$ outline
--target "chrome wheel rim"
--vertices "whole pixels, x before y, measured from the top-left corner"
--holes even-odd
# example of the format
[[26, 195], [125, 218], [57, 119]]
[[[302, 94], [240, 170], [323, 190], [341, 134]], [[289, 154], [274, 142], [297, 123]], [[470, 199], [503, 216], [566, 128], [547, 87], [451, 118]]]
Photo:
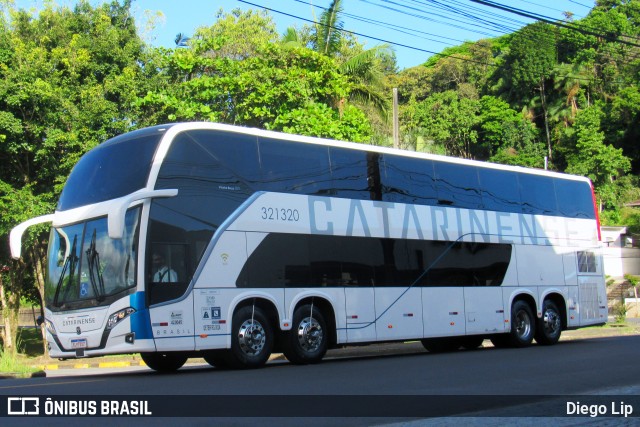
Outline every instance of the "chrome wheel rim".
[[318, 350], [322, 343], [324, 334], [321, 325], [314, 318], [307, 317], [300, 322], [297, 332], [298, 341], [302, 349], [306, 352], [313, 352]]
[[266, 339], [266, 333], [261, 323], [254, 319], [255, 320], [248, 319], [243, 322], [239, 329], [238, 336], [238, 340], [240, 348], [245, 354], [252, 356], [260, 354], [265, 347]]
[[522, 339], [527, 339], [530, 334], [531, 330], [531, 321], [530, 317], [524, 310], [520, 310], [516, 315], [516, 322], [515, 326], [517, 335]]
[[560, 330], [561, 326], [561, 322], [560, 317], [555, 310], [548, 309], [544, 313], [543, 318], [544, 324], [544, 328], [547, 336], [552, 336], [556, 334]]

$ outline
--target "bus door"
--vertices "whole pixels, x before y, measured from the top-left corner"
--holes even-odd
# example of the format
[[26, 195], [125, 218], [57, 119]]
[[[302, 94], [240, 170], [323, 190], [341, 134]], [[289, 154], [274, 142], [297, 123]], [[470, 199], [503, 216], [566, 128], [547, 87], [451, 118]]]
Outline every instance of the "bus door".
[[502, 287], [482, 286], [474, 286], [472, 287], [464, 287], [464, 293], [466, 324], [466, 334], [471, 335], [475, 334], [496, 333], [504, 332], [505, 325], [504, 318], [504, 309], [502, 291]]
[[422, 287], [422, 295], [424, 334], [424, 338], [433, 337], [465, 335], [465, 325], [464, 288], [453, 286], [451, 287]]
[[154, 340], [158, 351], [191, 350], [195, 349], [193, 305], [194, 306], [192, 293], [186, 294], [189, 282], [188, 271], [186, 264], [188, 247], [183, 244], [154, 242], [147, 248], [152, 252], [146, 256], [149, 260], [147, 266], [147, 289], [150, 308], [149, 310]]

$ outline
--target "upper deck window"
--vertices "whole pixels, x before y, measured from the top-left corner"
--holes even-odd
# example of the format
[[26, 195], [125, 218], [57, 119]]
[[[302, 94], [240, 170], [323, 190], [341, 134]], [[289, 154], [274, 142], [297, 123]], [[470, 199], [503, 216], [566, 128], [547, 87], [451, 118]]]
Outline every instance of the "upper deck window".
[[150, 128], [130, 133], [109, 140], [99, 145], [84, 155], [73, 169], [62, 192], [57, 210], [62, 211], [82, 206], [109, 200], [127, 195], [146, 186], [154, 154], [167, 126]]

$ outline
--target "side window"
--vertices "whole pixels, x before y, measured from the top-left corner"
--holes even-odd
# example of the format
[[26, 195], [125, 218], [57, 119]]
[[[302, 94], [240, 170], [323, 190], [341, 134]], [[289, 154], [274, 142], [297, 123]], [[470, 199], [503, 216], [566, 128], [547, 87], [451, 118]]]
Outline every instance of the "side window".
[[593, 251], [577, 251], [578, 265], [578, 271], [581, 273], [597, 273], [598, 271], [597, 257]]
[[520, 197], [523, 204], [523, 212], [528, 213], [546, 215], [558, 215], [558, 212], [554, 182], [554, 179], [550, 177], [530, 174], [521, 174], [519, 177]]
[[370, 159], [365, 151], [353, 150], [349, 150], [344, 148], [332, 147], [329, 149], [330, 165], [332, 185], [332, 195], [336, 197], [366, 200], [370, 199], [369, 183], [368, 176], [368, 166]]
[[560, 179], [555, 179], [555, 188], [559, 211], [561, 215], [574, 218], [580, 218], [595, 219], [595, 210], [592, 198], [591, 189], [588, 183], [581, 181], [566, 180]]
[[436, 205], [438, 200], [435, 184], [433, 165], [431, 160], [385, 155], [382, 160], [384, 166], [381, 178], [383, 191], [383, 201], [412, 204], [429, 205]]
[[438, 197], [438, 204], [449, 205], [456, 207], [472, 209], [480, 209], [483, 207], [479, 189], [478, 172], [476, 167], [445, 162], [434, 162], [434, 168], [436, 180], [436, 186]]
[[515, 172], [485, 168], [479, 168], [479, 183], [484, 207], [488, 210], [521, 213], [522, 209], [518, 181], [518, 176]]
[[188, 246], [184, 244], [152, 242], [148, 247], [150, 251], [147, 255], [148, 262], [147, 271], [148, 276], [147, 280], [149, 292], [150, 305], [178, 298], [185, 292], [189, 284], [190, 277], [188, 273], [189, 267]]
[[328, 148], [325, 146], [292, 142], [265, 138], [259, 138], [259, 152], [263, 183], [262, 188], [268, 191], [325, 195], [331, 187], [331, 181], [328, 152]]

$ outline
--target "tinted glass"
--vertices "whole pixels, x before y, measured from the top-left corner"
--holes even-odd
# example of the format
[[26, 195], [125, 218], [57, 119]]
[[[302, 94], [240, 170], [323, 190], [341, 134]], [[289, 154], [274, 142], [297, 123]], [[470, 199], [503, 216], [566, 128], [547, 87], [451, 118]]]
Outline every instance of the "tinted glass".
[[591, 188], [587, 182], [556, 179], [555, 184], [556, 197], [558, 204], [558, 208], [562, 216], [581, 218], [595, 219], [595, 211], [592, 198]]
[[476, 167], [444, 162], [434, 162], [434, 168], [436, 180], [436, 186], [439, 204], [472, 209], [480, 209], [483, 207], [479, 189], [478, 174]]
[[383, 200], [391, 202], [395, 202], [412, 204], [433, 205], [437, 203], [437, 196], [432, 161], [423, 159], [417, 159], [397, 156], [385, 155], [383, 159], [384, 166], [382, 176]]
[[401, 286], [500, 286], [508, 268], [512, 249], [510, 244], [498, 244], [387, 239], [355, 237], [287, 234], [274, 234], [267, 236], [250, 256], [237, 281], [237, 287], [330, 287]]
[[559, 215], [557, 207], [556, 197], [554, 183], [554, 179], [546, 176], [533, 175], [527, 174], [520, 174], [519, 179], [520, 196], [523, 206], [523, 212], [527, 213], [547, 215]]
[[[226, 134], [210, 135], [206, 132], [200, 133], [183, 133], [178, 135], [171, 146], [161, 167], [156, 185], [156, 189], [169, 188], [178, 188], [178, 195], [174, 197], [153, 199], [150, 214], [150, 222], [147, 245], [147, 282], [150, 287], [153, 282], [153, 248], [165, 247], [164, 255], [173, 257], [177, 281], [170, 284], [162, 283], [162, 287], [150, 293], [150, 300], [152, 304], [179, 297], [186, 290], [196, 268], [214, 232], [253, 192], [246, 182], [231, 169], [227, 163], [220, 163], [218, 156], [230, 155], [230, 149], [221, 149], [233, 143], [222, 139]], [[246, 147], [246, 152], [250, 153], [251, 149]]]
[[261, 187], [268, 191], [323, 195], [330, 193], [331, 183], [328, 150], [326, 146], [307, 144], [263, 138], [259, 138], [259, 152], [263, 183]]
[[479, 178], [479, 182], [484, 208], [488, 210], [513, 212], [520, 213], [522, 210], [518, 181], [518, 175], [514, 172], [494, 169], [478, 168]]
[[61, 194], [58, 206], [60, 211], [117, 198], [129, 194], [146, 186], [152, 162], [157, 146], [167, 127], [155, 127], [133, 132], [114, 138], [99, 145], [84, 155], [73, 169]]
[[[258, 152], [258, 141], [256, 136], [232, 132], [213, 130], [193, 130], [186, 133], [180, 137], [188, 137], [192, 139], [202, 146], [202, 147], [215, 162], [224, 166], [242, 185], [253, 188], [261, 181], [261, 176]], [[206, 158], [202, 160], [210, 161]]]
[[371, 196], [369, 187], [368, 172], [369, 165], [373, 158], [367, 155], [367, 152], [334, 147], [329, 147], [331, 168], [332, 188], [331, 194], [336, 197], [360, 199], [365, 200], [370, 199]]

